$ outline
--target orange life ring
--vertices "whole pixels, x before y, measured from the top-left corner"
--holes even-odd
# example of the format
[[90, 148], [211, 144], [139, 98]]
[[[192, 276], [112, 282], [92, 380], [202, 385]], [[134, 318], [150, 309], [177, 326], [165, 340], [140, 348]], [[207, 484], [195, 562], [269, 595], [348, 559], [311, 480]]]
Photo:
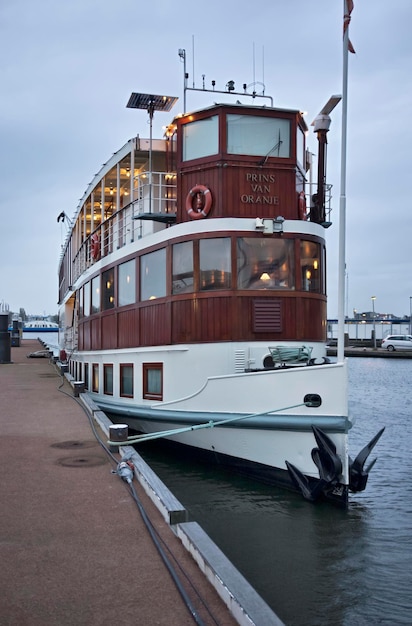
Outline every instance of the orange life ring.
[[[201, 219], [205, 217], [209, 214], [212, 204], [213, 198], [210, 189], [203, 185], [195, 185], [189, 192], [186, 198], [186, 211], [191, 219]], [[193, 198], [195, 198], [198, 205], [197, 207], [193, 208]]]
[[100, 255], [100, 239], [98, 234], [94, 233], [91, 237], [91, 255], [94, 260], [98, 259]]
[[301, 191], [299, 194], [298, 204], [299, 208], [299, 215], [300, 219], [305, 220], [307, 219], [306, 206], [306, 199], [304, 191]]

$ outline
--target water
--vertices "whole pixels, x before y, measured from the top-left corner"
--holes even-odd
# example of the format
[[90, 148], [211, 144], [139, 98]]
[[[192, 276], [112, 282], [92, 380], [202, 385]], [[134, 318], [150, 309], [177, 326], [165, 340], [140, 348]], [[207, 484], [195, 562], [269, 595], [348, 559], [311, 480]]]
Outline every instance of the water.
[[278, 490], [228, 473], [223, 470], [185, 462], [157, 442], [138, 448], [154, 469], [187, 508], [191, 519], [197, 521], [284, 622], [290, 626], [356, 626], [412, 624], [412, 456], [410, 450], [412, 439], [412, 404], [410, 390], [412, 364], [410, 360], [351, 358], [349, 364], [351, 412], [357, 419], [351, 435], [350, 448], [353, 457], [383, 425], [387, 427], [374, 451], [378, 460], [370, 476], [366, 491], [352, 496], [348, 512], [325, 505], [313, 505], [304, 501], [299, 495]]

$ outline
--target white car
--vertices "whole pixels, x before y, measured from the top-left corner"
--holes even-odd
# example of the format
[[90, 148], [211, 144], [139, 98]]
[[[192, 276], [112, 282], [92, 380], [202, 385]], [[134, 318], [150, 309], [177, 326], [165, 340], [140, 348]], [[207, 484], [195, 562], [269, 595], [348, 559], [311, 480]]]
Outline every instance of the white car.
[[381, 347], [389, 351], [408, 350], [412, 350], [412, 335], [389, 335], [382, 340]]

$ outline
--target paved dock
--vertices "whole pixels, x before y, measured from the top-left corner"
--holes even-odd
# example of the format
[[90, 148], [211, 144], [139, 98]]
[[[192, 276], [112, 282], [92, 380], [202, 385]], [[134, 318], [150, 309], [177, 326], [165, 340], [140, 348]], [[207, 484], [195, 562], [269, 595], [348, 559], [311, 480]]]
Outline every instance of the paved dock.
[[[390, 351], [380, 348], [373, 349], [373, 347], [351, 346], [349, 345], [344, 347], [344, 357], [376, 358], [409, 359], [412, 359], [412, 351], [408, 350], [400, 351]], [[337, 347], [333, 346], [329, 346], [327, 349], [327, 356], [336, 357], [337, 355]]]
[[[274, 614], [195, 523], [177, 524], [179, 531], [175, 533], [136, 480], [135, 490], [173, 566], [182, 580], [183, 593], [173, 579], [152, 540], [127, 484], [112, 471], [116, 466], [93, 435], [89, 419], [80, 402], [73, 397], [73, 388], [50, 359], [26, 357], [42, 347], [37, 340], [23, 340], [21, 346], [11, 349], [11, 364], [0, 364], [0, 447], [1, 471], [0, 560], [0, 625], [5, 626], [49, 626], [175, 625], [234, 626], [238, 624], [282, 624]], [[232, 611], [211, 582], [210, 568], [190, 553], [196, 541], [205, 561], [216, 559], [222, 573], [239, 591], [242, 603], [250, 606], [254, 619], [237, 604]], [[223, 586], [232, 602], [236, 593], [229, 592], [223, 580]]]

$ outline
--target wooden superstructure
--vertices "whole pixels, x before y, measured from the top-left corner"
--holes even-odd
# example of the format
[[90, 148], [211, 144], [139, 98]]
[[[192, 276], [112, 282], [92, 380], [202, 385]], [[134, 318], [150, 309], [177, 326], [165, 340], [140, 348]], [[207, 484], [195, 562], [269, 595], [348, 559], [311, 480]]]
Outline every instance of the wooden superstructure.
[[[169, 127], [167, 137], [154, 143], [152, 183], [149, 205], [146, 179], [152, 174], [147, 170], [148, 144], [142, 140], [131, 140], [107, 165], [85, 194], [62, 258], [60, 300], [66, 299], [69, 288], [87, 269], [89, 282], [101, 275], [100, 303], [92, 308], [86, 301], [94, 287], [81, 286], [76, 296], [67, 300], [77, 324], [71, 335], [79, 350], [112, 349], [166, 344], [231, 341], [324, 341], [326, 337], [326, 279], [324, 242], [321, 229], [310, 229], [310, 194], [305, 193], [306, 155], [305, 139], [306, 125], [300, 112], [262, 107], [219, 104], [199, 112], [177, 117]], [[247, 236], [248, 242], [260, 239], [271, 255], [269, 242], [281, 241], [284, 250], [274, 262], [273, 270], [287, 275], [287, 280], [271, 286], [263, 281], [254, 288], [250, 282], [245, 289], [239, 280], [239, 239], [245, 235], [226, 219], [256, 220], [256, 225]], [[149, 252], [144, 244], [147, 232], [159, 234], [149, 250], [163, 254], [165, 291], [162, 295], [147, 299], [141, 296], [141, 257]], [[206, 288], [200, 258], [203, 242], [217, 238], [225, 241], [226, 271], [208, 279]], [[173, 245], [185, 242], [192, 246], [191, 288], [181, 293], [173, 289]], [[117, 268], [127, 260], [135, 260], [135, 301], [122, 306], [117, 291]], [[197, 204], [193, 192], [199, 187], [210, 193], [207, 216], [199, 216], [187, 209]], [[195, 221], [198, 228], [188, 233], [176, 226]], [[98, 205], [99, 215], [92, 220], [87, 217], [88, 207]], [[261, 258], [256, 260], [256, 271], [268, 275]], [[102, 197], [110, 202], [105, 212], [101, 211]], [[303, 228], [284, 228], [290, 221]], [[104, 296], [109, 276], [110, 296]], [[249, 153], [242, 152], [247, 143]], [[252, 141], [256, 132], [256, 148]]]

